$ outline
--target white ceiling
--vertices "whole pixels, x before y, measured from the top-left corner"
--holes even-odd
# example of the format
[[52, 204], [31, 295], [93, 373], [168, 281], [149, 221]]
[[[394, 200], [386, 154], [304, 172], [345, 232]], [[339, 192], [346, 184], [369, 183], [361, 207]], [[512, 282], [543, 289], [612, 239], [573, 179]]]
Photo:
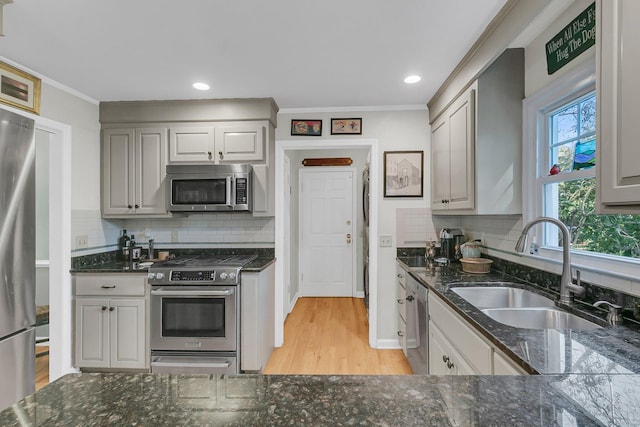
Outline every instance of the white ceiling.
[[[4, 7], [4, 38], [0, 38], [0, 56], [99, 101], [165, 99], [273, 97], [281, 108], [371, 107], [425, 105], [507, 0], [212, 0], [15, 0]], [[205, 81], [213, 87], [209, 92], [198, 92], [190, 86], [195, 81]], [[412, 86], [402, 82], [408, 74], [421, 74], [422, 81]]]

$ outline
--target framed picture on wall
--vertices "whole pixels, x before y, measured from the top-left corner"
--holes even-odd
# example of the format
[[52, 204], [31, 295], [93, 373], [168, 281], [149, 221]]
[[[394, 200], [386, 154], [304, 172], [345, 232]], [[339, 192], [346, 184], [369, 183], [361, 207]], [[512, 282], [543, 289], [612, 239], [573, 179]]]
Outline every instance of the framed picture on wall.
[[384, 151], [384, 197], [423, 197], [423, 173], [424, 151]]
[[0, 62], [0, 102], [37, 114], [39, 114], [41, 89], [41, 80], [34, 76], [5, 63]]
[[322, 136], [322, 120], [307, 120], [295, 119], [291, 121], [291, 135], [314, 136]]
[[361, 135], [362, 133], [362, 118], [331, 118], [331, 134], [334, 135], [344, 134]]

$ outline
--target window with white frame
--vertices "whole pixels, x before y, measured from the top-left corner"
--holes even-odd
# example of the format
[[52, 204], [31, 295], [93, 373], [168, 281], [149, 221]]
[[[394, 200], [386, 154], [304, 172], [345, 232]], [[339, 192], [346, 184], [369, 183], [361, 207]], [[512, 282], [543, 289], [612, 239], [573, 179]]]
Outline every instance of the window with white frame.
[[[537, 194], [532, 215], [555, 217], [565, 223], [571, 232], [572, 251], [580, 251], [586, 255], [591, 254], [640, 259], [640, 215], [595, 215], [596, 188], [595, 167], [598, 160], [596, 156], [596, 99], [594, 83], [590, 82], [563, 94], [555, 94], [563, 98], [549, 103], [537, 112], [537, 162], [534, 190]], [[541, 247], [556, 248], [562, 246], [558, 227], [545, 223], [540, 241]]]

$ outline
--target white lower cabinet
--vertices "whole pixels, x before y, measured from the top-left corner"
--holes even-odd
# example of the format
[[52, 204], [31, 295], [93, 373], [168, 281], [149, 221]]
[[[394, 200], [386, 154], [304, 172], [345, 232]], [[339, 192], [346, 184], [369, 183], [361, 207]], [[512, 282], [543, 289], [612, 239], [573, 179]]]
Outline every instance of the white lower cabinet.
[[447, 339], [434, 322], [429, 322], [429, 353], [430, 369], [429, 373], [433, 375], [465, 375], [488, 374], [476, 371], [456, 349], [452, 343]]
[[396, 295], [397, 317], [397, 334], [400, 346], [406, 357], [407, 355], [407, 337], [406, 304], [407, 291], [406, 290], [406, 276], [408, 273], [398, 265], [396, 271]]
[[75, 295], [75, 361], [74, 366], [84, 368], [147, 369], [149, 365], [148, 346], [148, 329], [146, 317], [145, 277], [141, 275], [128, 275], [128, 279], [119, 274], [74, 275]]
[[429, 373], [435, 375], [489, 375], [493, 374], [510, 375], [526, 374], [525, 372], [509, 360], [509, 358], [477, 332], [475, 328], [468, 323], [431, 291], [428, 296], [429, 312]]
[[495, 351], [493, 355], [493, 359], [494, 375], [526, 375], [527, 373], [512, 362], [504, 355], [497, 351]]
[[240, 369], [245, 372], [259, 372], [263, 370], [267, 363], [274, 348], [275, 336], [275, 263], [260, 272], [241, 272], [241, 324]]

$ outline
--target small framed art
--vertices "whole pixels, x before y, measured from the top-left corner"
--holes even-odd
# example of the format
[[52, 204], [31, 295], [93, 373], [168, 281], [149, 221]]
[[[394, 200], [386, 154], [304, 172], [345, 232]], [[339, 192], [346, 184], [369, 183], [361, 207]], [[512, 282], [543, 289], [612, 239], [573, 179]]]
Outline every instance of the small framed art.
[[291, 121], [291, 135], [314, 136], [322, 136], [322, 120], [301, 120], [295, 119]]
[[347, 134], [360, 135], [362, 134], [362, 118], [339, 118], [333, 119], [332, 117], [331, 122], [331, 135]]

